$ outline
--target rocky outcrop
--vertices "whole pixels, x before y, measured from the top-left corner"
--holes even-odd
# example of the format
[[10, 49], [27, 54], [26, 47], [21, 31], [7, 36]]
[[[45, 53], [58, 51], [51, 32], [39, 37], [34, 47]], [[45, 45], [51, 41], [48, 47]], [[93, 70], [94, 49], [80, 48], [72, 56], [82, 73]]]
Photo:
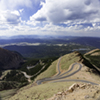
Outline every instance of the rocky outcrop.
[[65, 91], [59, 92], [53, 96], [53, 97], [49, 99], [44, 99], [47, 100], [88, 100], [86, 99], [91, 100], [100, 100], [100, 85], [95, 86], [95, 85], [81, 83], [77, 84], [78, 83], [74, 83], [73, 85], [69, 87], [70, 88]]
[[18, 69], [16, 68], [20, 67], [20, 65], [23, 61], [23, 60], [22, 56], [17, 53], [10, 51], [0, 48], [0, 69]]

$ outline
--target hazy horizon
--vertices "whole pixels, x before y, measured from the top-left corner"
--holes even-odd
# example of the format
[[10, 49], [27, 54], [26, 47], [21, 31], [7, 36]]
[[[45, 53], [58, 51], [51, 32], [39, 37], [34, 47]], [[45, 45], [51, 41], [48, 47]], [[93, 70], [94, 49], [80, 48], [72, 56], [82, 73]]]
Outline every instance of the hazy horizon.
[[[4, 36], [0, 36], [0, 39], [12, 39], [17, 38], [15, 39], [19, 38], [17, 39], [21, 38], [38, 38], [36, 39], [41, 38], [60, 38], [58, 39], [62, 38], [67, 37], [65, 38], [72, 37], [81, 37], [79, 38], [83, 37], [90, 38], [88, 37], [93, 38], [100, 38], [100, 37], [96, 36], [76, 36], [72, 35], [74, 36], [61, 35], [36, 35], [32, 34], [34, 35], [18, 35]], [[35, 37], [35, 36], [36, 36], [37, 37]]]

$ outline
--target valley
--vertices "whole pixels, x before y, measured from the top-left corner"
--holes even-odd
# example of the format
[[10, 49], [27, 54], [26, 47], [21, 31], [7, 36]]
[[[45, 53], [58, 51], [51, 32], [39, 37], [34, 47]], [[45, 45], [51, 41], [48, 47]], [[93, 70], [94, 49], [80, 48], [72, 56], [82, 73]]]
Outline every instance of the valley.
[[[81, 83], [94, 85], [98, 86], [100, 83], [100, 66], [99, 68], [100, 49], [94, 49], [97, 47], [93, 45], [89, 45], [90, 42], [87, 44], [76, 42], [72, 42], [72, 41], [77, 39], [75, 37], [65, 38], [60, 39], [43, 39], [45, 38], [36, 40], [38, 41], [42, 40], [42, 43], [34, 42], [34, 44], [32, 38], [31, 38], [30, 42], [26, 40], [28, 42], [24, 42], [22, 38], [22, 42], [18, 40], [16, 40], [20, 42], [13, 43], [10, 41], [12, 43], [8, 44], [1, 44], [3, 48], [1, 48], [2, 52], [5, 52], [0, 54], [3, 59], [4, 59], [3, 62], [8, 55], [8, 61], [12, 60], [10, 64], [10, 62], [5, 64], [7, 65], [3, 67], [1, 64], [0, 69], [0, 94], [1, 100], [6, 100], [6, 98], [9, 98], [9, 100], [17, 100], [15, 99], [22, 100], [40, 100], [38, 99], [44, 100], [44, 98], [47, 100], [54, 94], [67, 88], [71, 85], [75, 83]], [[19, 66], [12, 66], [11, 68], [12, 63], [14, 65], [19, 64]], [[17, 56], [12, 56], [15, 52]], [[77, 38], [78, 40], [79, 42], [79, 38]], [[18, 61], [14, 60], [18, 59]], [[3, 53], [4, 56], [2, 56]], [[6, 92], [4, 91], [7, 90]], [[5, 97], [4, 95], [5, 92]]]
[[[54, 94], [62, 90], [65, 90], [65, 85], [66, 87], [66, 88], [74, 83], [80, 83], [96, 85], [98, 86], [100, 83], [100, 74], [96, 68], [88, 61], [78, 52], [74, 52], [65, 55], [54, 61], [47, 70], [46, 70], [35, 78], [35, 81], [33, 82], [29, 85], [19, 90], [19, 93], [18, 93], [9, 100], [17, 99], [21, 100], [23, 94], [24, 96], [24, 100], [30, 100], [30, 98], [34, 100], [40, 100], [38, 99], [44, 100], [44, 97], [47, 100], [49, 100], [46, 98], [49, 98]], [[29, 93], [26, 92], [28, 91]], [[33, 95], [35, 96], [32, 96]]]
[[74, 51], [79, 51], [83, 54], [97, 48], [100, 48], [99, 43], [99, 38], [95, 37], [94, 38], [92, 37], [83, 37], [67, 36], [39, 36], [31, 35], [28, 35], [24, 36], [10, 37], [5, 39], [1, 38], [0, 41], [0, 47], [4, 48], [5, 49], [13, 51], [17, 51], [19, 53], [24, 57], [33, 58], [53, 57], [55, 56], [60, 57], [62, 55], [66, 55], [64, 54], [70, 53]]

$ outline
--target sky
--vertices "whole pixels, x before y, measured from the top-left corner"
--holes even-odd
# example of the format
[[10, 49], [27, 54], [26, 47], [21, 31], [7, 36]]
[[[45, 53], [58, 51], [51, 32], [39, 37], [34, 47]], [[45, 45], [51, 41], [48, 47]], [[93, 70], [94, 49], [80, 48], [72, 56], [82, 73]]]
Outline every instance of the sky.
[[4, 36], [23, 35], [52, 35], [74, 36], [87, 36], [100, 37], [100, 0], [0, 0], [0, 36]]

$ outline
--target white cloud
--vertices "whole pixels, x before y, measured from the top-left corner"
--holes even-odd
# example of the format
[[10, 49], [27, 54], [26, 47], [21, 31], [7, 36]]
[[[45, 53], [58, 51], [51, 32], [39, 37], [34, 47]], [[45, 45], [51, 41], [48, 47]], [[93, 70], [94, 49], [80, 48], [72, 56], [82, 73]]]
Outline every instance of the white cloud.
[[20, 15], [19, 11], [15, 10], [10, 12], [15, 15], [20, 16]]
[[[92, 35], [94, 31], [94, 33], [98, 30], [100, 30], [100, 1], [98, 0], [72, 0], [74, 1], [68, 0], [46, 0], [46, 2], [41, 4], [43, 7], [36, 13], [30, 17], [30, 21], [27, 21], [32, 24], [32, 23], [36, 23], [33, 26], [39, 25], [39, 23], [41, 24], [42, 22], [43, 26], [39, 28], [40, 30], [48, 32], [48, 31], [52, 33], [52, 30], [55, 33], [60, 32], [64, 33], [63, 32], [67, 34], [68, 33], [74, 33], [76, 34], [80, 32], [82, 36], [84, 32], [87, 32], [87, 35], [91, 34], [89, 33], [90, 31]], [[58, 25], [61, 24], [62, 24], [62, 26]], [[65, 23], [65, 27], [64, 25]], [[44, 23], [46, 24], [43, 24]]]
[[[72, 0], [74, 1], [66, 0], [46, 0], [46, 3], [41, 4], [43, 5], [42, 9], [40, 9], [37, 13], [30, 17], [31, 20], [41, 21], [45, 21], [47, 20], [49, 22], [56, 23], [65, 22], [69, 20], [77, 20], [84, 19], [88, 20], [90, 18], [99, 17], [100, 13], [100, 8], [99, 1], [97, 0], [96, 1], [92, 0]], [[98, 14], [99, 12], [99, 16]], [[38, 19], [40, 20], [37, 20]]]
[[16, 24], [20, 23], [21, 19], [20, 18], [20, 14], [17, 10], [11, 11], [8, 10], [4, 11], [0, 11], [0, 21], [1, 19], [0, 24], [6, 25], [7, 24], [11, 24], [18, 25]]
[[[41, 2], [45, 1], [43, 0], [0, 0], [0, 19], [3, 23], [14, 24], [16, 25], [17, 24], [20, 22], [21, 22], [22, 17], [25, 16], [29, 16], [29, 12], [30, 14], [29, 10], [32, 9], [30, 10], [38, 9], [34, 7], [38, 7], [36, 6], [42, 3]], [[26, 8], [27, 11], [25, 11]], [[24, 16], [23, 14], [24, 12]]]
[[[58, 34], [75, 35], [83, 35], [84, 32], [88, 33], [84, 35], [94, 34], [92, 33], [98, 33], [100, 30], [100, 0], [72, 0], [74, 1], [68, 0], [0, 0], [0, 34], [2, 31], [5, 35], [6, 33], [15, 34], [50, 34], [54, 35]], [[23, 15], [26, 16], [30, 13], [30, 8], [32, 12], [35, 9], [39, 10], [34, 12], [37, 12], [29, 17], [31, 18], [30, 19], [26, 21], [26, 20], [22, 21], [23, 13], [27, 15]], [[42, 9], [37, 9], [37, 8], [41, 8]], [[25, 13], [26, 12], [28, 13]]]
[[8, 9], [12, 10], [16, 8], [16, 9], [20, 6], [32, 7], [32, 1], [30, 0], [0, 0], [0, 8], [4, 10]]
[[21, 14], [24, 10], [25, 9], [20, 9], [19, 11]]

